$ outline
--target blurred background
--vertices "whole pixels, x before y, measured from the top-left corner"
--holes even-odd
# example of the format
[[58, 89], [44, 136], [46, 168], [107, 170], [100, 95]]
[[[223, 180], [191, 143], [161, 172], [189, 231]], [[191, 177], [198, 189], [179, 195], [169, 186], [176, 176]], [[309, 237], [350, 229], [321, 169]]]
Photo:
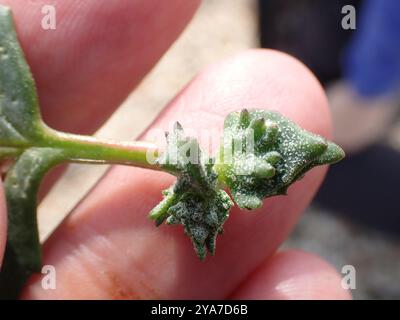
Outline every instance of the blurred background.
[[[340, 272], [345, 265], [353, 265], [356, 271], [356, 289], [351, 290], [355, 299], [400, 299], [400, 203], [395, 196], [399, 195], [400, 169], [400, 123], [399, 119], [400, 57], [400, 0], [203, 0], [201, 7], [187, 29], [147, 77], [96, 135], [107, 138], [132, 139], [148, 126], [170, 99], [197, 73], [208, 64], [251, 47], [266, 47], [288, 52], [302, 61], [314, 72], [326, 89], [334, 118], [336, 142], [343, 145], [348, 155], [345, 160], [331, 168], [323, 185], [313, 204], [309, 207], [289, 239], [284, 243], [283, 247], [294, 247], [317, 253], [332, 263]], [[39, 226], [42, 240], [46, 238], [54, 228], [107, 170], [106, 166], [71, 165], [64, 176], [39, 206]]]

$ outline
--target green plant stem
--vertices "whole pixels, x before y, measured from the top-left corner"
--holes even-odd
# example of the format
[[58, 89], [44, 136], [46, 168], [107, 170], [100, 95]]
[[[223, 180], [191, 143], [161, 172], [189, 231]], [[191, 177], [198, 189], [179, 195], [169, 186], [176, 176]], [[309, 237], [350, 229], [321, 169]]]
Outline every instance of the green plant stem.
[[[70, 134], [55, 131], [46, 127], [41, 137], [33, 144], [22, 147], [1, 147], [0, 157], [4, 159], [19, 157], [8, 174], [5, 182], [7, 199], [7, 205], [9, 212], [9, 217], [8, 236], [4, 262], [0, 276], [0, 299], [7, 299], [16, 298], [25, 282], [32, 273], [41, 271], [41, 247], [38, 236], [36, 218], [36, 195], [41, 180], [47, 171], [58, 164], [68, 162], [110, 164], [120, 164], [156, 170], [162, 169], [155, 161], [160, 152], [155, 144], [136, 141], [126, 142], [119, 142], [94, 138], [94, 137]], [[33, 201], [27, 202], [22, 199], [25, 194], [29, 194]], [[35, 170], [35, 174], [29, 174], [31, 170]]]
[[[65, 153], [70, 161], [84, 163], [103, 163], [128, 165], [155, 170], [161, 170], [160, 166], [154, 162], [160, 153], [156, 145], [151, 143], [138, 141], [130, 141], [124, 142], [107, 140], [86, 136], [77, 135], [62, 133], [58, 133], [57, 136], [59, 139], [57, 142], [57, 148], [61, 148]], [[152, 158], [148, 160], [148, 154]]]
[[117, 164], [128, 165], [155, 170], [162, 170], [155, 160], [159, 155], [159, 151], [156, 145], [151, 143], [136, 141], [121, 142], [119, 141], [105, 140], [93, 137], [56, 132], [52, 139], [49, 143], [52, 143], [55, 148], [62, 149], [69, 162], [88, 163], [113, 164]]
[[12, 147], [1, 147], [0, 150], [0, 159], [14, 158], [20, 155], [21, 151], [21, 149]]

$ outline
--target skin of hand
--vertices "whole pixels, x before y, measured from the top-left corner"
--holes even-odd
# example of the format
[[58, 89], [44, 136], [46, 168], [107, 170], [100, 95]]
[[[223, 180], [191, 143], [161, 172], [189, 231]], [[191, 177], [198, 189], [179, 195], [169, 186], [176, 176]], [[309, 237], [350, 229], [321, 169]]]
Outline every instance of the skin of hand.
[[[396, 96], [362, 97], [353, 86], [351, 83], [341, 80], [330, 85], [326, 91], [331, 108], [333, 121], [335, 130], [334, 135], [335, 141], [341, 145], [347, 153], [355, 153], [359, 152], [383, 138], [395, 121], [397, 115], [399, 110], [399, 104]], [[357, 127], [353, 124], [357, 122]]]
[[[21, 297], [33, 299], [169, 299], [182, 298], [225, 299], [350, 299], [349, 293], [341, 287], [341, 277], [334, 268], [317, 256], [300, 251], [277, 252], [277, 248], [292, 230], [301, 213], [311, 200], [323, 179], [327, 167], [315, 168], [289, 189], [289, 195], [267, 199], [263, 207], [253, 212], [241, 212], [237, 207], [232, 210], [223, 235], [219, 237], [216, 256], [200, 262], [194, 253], [190, 242], [179, 227], [162, 226], [158, 230], [146, 215], [161, 198], [161, 191], [175, 179], [167, 174], [129, 167], [114, 166], [69, 216], [44, 245], [44, 264], [53, 265], [57, 273], [56, 290], [44, 290], [41, 286], [42, 275], [32, 276]], [[154, 0], [105, 2], [96, 0], [76, 1], [43, 1], [7, 0], [1, 2], [13, 9], [19, 36], [36, 81], [44, 119], [51, 127], [77, 133], [91, 133], [103, 123], [145, 75], [174, 41], [196, 11], [198, 1], [177, 0], [165, 1]], [[249, 50], [208, 67], [190, 82], [166, 107], [151, 127], [167, 129], [171, 121], [180, 121], [185, 128], [222, 130], [223, 118], [228, 112], [245, 107], [276, 109], [308, 130], [330, 138], [331, 134], [330, 116], [326, 98], [317, 80], [301, 63], [283, 53], [267, 50]], [[57, 8], [58, 25], [56, 30], [46, 31], [41, 28], [41, 7], [46, 4], [53, 4]], [[4, 250], [6, 226], [6, 211], [3, 191], [0, 195], [0, 251]], [[146, 139], [146, 132], [141, 138]]]

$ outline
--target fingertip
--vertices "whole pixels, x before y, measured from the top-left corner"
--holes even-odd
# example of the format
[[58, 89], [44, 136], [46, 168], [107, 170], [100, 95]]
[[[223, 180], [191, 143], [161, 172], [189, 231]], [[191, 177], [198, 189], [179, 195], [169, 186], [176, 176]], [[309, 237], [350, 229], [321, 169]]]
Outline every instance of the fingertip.
[[326, 300], [324, 299], [347, 300], [352, 298], [350, 292], [341, 285], [341, 278], [338, 272], [329, 264], [321, 258], [313, 254], [298, 250], [289, 250], [277, 253], [260, 266], [235, 292], [232, 296], [233, 299], [267, 299], [290, 300]]
[[197, 130], [201, 128], [216, 129], [222, 130], [222, 120], [228, 113], [245, 108], [253, 108], [274, 110], [289, 118], [307, 130], [331, 139], [332, 133], [331, 117], [325, 92], [317, 79], [305, 65], [294, 57], [278, 51], [267, 49], [249, 49], [217, 62], [207, 67], [186, 86], [164, 110], [152, 126], [167, 128], [167, 124], [177, 120], [186, 128]]
[[244, 53], [243, 58], [251, 60], [258, 64], [270, 73], [274, 77], [274, 83], [276, 92], [286, 93], [286, 100], [283, 100], [281, 104], [277, 104], [271, 108], [279, 112], [297, 122], [306, 129], [330, 139], [332, 136], [332, 123], [328, 100], [324, 89], [319, 81], [309, 68], [302, 62], [296, 58], [284, 52], [271, 49], [251, 49]]

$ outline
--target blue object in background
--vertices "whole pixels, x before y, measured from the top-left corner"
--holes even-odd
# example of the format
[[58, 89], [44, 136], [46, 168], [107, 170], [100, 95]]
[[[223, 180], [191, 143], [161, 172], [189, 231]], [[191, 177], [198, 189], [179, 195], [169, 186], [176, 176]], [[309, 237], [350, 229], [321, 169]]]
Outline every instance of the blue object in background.
[[361, 12], [357, 12], [357, 28], [344, 55], [344, 66], [343, 70], [344, 78], [351, 83], [361, 96], [368, 97], [373, 97], [394, 94], [400, 87], [400, 0], [365, 0], [361, 8]]

